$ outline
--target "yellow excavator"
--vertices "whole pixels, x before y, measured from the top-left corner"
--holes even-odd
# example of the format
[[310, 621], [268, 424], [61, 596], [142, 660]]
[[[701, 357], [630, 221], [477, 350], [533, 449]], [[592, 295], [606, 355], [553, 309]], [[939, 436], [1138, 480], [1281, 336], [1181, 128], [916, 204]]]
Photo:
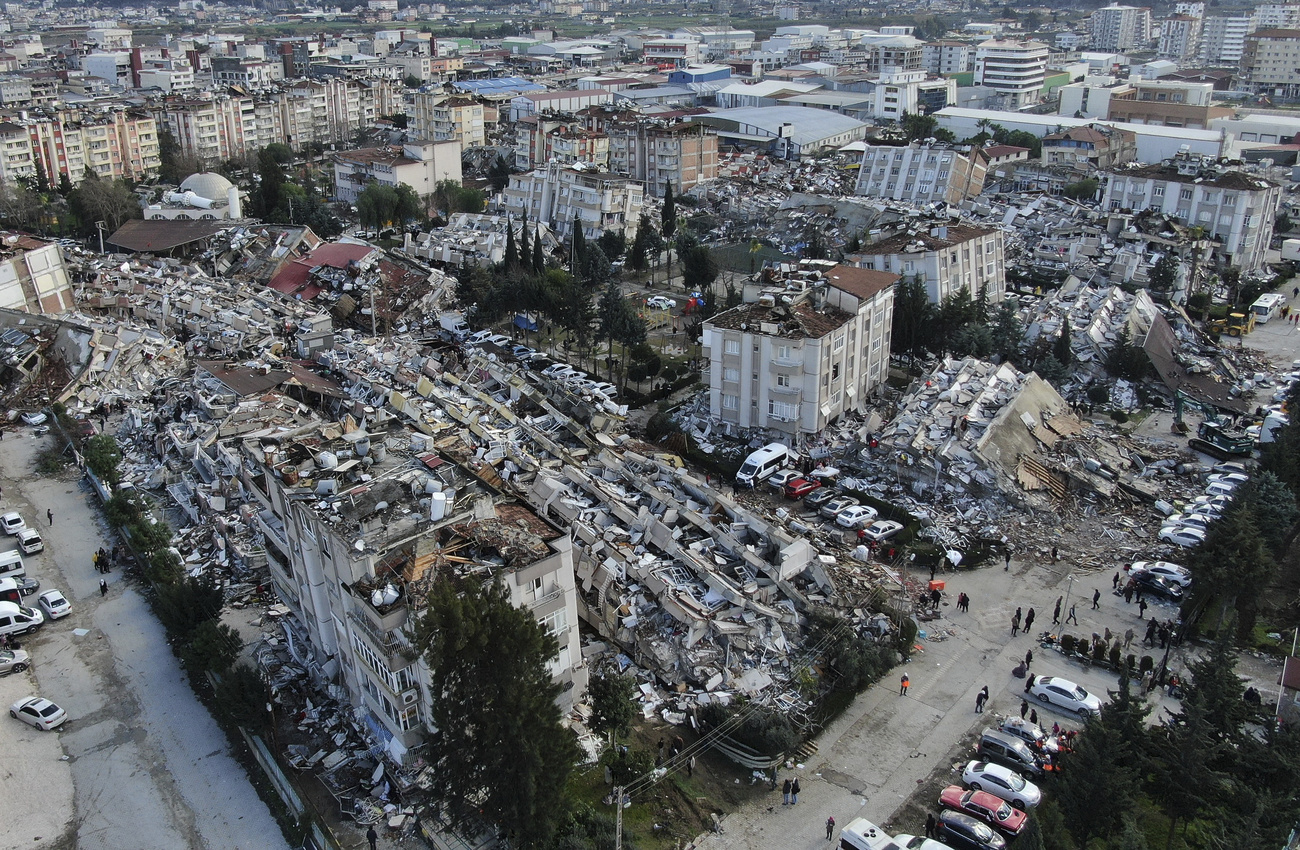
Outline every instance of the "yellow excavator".
[[1245, 313], [1231, 313], [1228, 317], [1211, 321], [1206, 324], [1205, 328], [1208, 333], [1216, 336], [1224, 334], [1234, 337], [1244, 336], [1254, 331], [1255, 321], [1255, 314], [1250, 310]]

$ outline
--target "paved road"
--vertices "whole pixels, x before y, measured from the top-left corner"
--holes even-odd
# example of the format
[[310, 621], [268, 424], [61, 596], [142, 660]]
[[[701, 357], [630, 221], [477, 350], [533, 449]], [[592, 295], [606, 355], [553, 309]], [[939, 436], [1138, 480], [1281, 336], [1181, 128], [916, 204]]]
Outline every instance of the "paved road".
[[[954, 635], [941, 642], [931, 641], [905, 665], [856, 699], [852, 707], [818, 739], [819, 752], [801, 769], [786, 772], [800, 776], [803, 793], [796, 808], [781, 807], [779, 790], [725, 819], [726, 834], [702, 837], [699, 847], [720, 850], [766, 850], [777, 847], [799, 850], [826, 847], [824, 823], [832, 814], [841, 827], [857, 816], [884, 825], [933, 771], [952, 766], [954, 782], [969, 755], [955, 746], [969, 731], [990, 721], [988, 714], [1018, 714], [1024, 681], [1010, 674], [1027, 649], [1033, 648], [1035, 675], [1062, 675], [1101, 695], [1116, 685], [1114, 676], [1102, 670], [1087, 670], [1038, 645], [1037, 636], [1051, 625], [1053, 603], [1066, 592], [1071, 565], [1013, 561], [1009, 572], [993, 567], [945, 576], [949, 603], [963, 590], [972, 597], [970, 614], [955, 613], [955, 604], [945, 605], [943, 620], [925, 625], [954, 630]], [[1071, 597], [1077, 601], [1078, 626], [1068, 626], [1070, 633], [1088, 635], [1109, 628], [1121, 634], [1132, 625], [1142, 639], [1137, 608], [1110, 594], [1111, 573], [1076, 574]], [[1010, 620], [1016, 607], [1037, 609], [1032, 637], [1010, 636]], [[1036, 704], [1042, 723], [1077, 728], [1077, 719]], [[975, 695], [987, 684], [992, 696], [985, 715], [974, 714]], [[1177, 614], [1171, 605], [1155, 604], [1147, 612], [1168, 620]], [[904, 668], [911, 683], [907, 696], [898, 695], [898, 678]], [[1092, 590], [1102, 589], [1101, 608], [1091, 611]], [[1180, 670], [1181, 658], [1175, 654], [1170, 668]]]
[[[33, 736], [41, 758], [11, 763], [6, 753], [0, 792], [5, 798], [26, 788], [39, 787], [43, 803], [20, 809], [24, 830], [1, 830], [0, 849], [41, 847], [152, 850], [287, 847], [274, 820], [249, 783], [242, 767], [231, 757], [225, 736], [193, 693], [145, 599], [117, 572], [109, 575], [110, 593], [101, 598], [91, 556], [105, 542], [90, 490], [73, 471], [58, 478], [33, 478], [33, 459], [46, 440], [31, 438], [23, 429], [0, 441], [0, 480], [4, 510], [17, 510], [46, 535], [46, 552], [30, 559], [30, 572], [41, 579], [43, 588], [58, 587], [73, 601], [73, 615], [48, 625], [23, 646], [33, 655], [35, 683], [26, 686], [63, 705], [71, 721], [56, 735], [18, 732], [13, 750], [22, 758]], [[54, 822], [36, 832], [30, 819], [44, 816]], [[3, 680], [6, 690], [22, 683], [19, 676]], [[53, 528], [45, 520], [46, 509], [55, 512]], [[67, 760], [58, 761], [60, 743]]]

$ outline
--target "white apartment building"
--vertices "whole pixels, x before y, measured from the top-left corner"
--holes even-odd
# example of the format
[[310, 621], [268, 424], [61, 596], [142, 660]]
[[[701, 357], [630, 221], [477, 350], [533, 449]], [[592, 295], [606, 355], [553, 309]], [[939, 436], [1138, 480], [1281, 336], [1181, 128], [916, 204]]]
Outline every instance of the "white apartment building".
[[1198, 18], [1204, 18], [1206, 4], [1203, 2], [1180, 2], [1175, 4], [1174, 15], [1186, 15]]
[[760, 301], [721, 312], [705, 322], [702, 337], [703, 357], [708, 366], [710, 416], [740, 428], [766, 428], [795, 437], [818, 433], [846, 413], [866, 410], [871, 393], [886, 380], [890, 349], [894, 288], [899, 275], [835, 264], [788, 304], [773, 295], [760, 296]]
[[925, 44], [922, 49], [923, 64], [926, 71], [931, 74], [944, 75], [962, 73], [972, 70], [975, 52], [974, 47], [968, 43], [953, 41], [939, 41]]
[[643, 59], [646, 64], [664, 65], [671, 64], [679, 68], [694, 64], [699, 64], [702, 58], [701, 43], [694, 37], [686, 38], [665, 38], [646, 41], [643, 48]]
[[543, 222], [563, 241], [571, 236], [575, 219], [581, 223], [585, 238], [596, 239], [606, 230], [622, 231], [629, 241], [634, 238], [643, 203], [644, 189], [641, 183], [624, 176], [600, 171], [579, 164], [565, 165], [550, 163], [546, 167], [522, 174], [512, 175], [503, 195], [505, 211], [516, 217], [526, 214], [529, 220]]
[[1047, 45], [1036, 41], [1020, 41], [1008, 39], [990, 39], [978, 45], [976, 53], [974, 83], [1005, 94], [1005, 108], [1016, 109], [1039, 102], [1045, 79], [1049, 49]]
[[432, 195], [438, 183], [449, 179], [459, 185], [462, 180], [460, 145], [456, 142], [414, 141], [398, 146], [362, 149], [339, 153], [333, 155], [335, 178], [335, 199], [353, 204], [366, 186], [373, 182], [391, 186], [402, 184], [409, 186], [422, 198]]
[[1293, 29], [1300, 28], [1300, 4], [1262, 4], [1255, 7], [1252, 14], [1252, 21], [1255, 29]]
[[182, 67], [179, 63], [174, 67], [149, 67], [143, 68], [138, 72], [140, 89], [156, 88], [167, 94], [183, 91], [192, 91], [195, 87], [195, 79], [194, 72], [186, 66]]
[[1200, 54], [1200, 43], [1202, 22], [1201, 18], [1188, 15], [1175, 15], [1161, 21], [1157, 57], [1181, 63], [1192, 63]]
[[458, 141], [463, 151], [466, 147], [485, 144], [486, 138], [485, 114], [483, 104], [469, 98], [448, 96], [438, 92], [419, 92], [414, 95], [410, 111], [409, 131], [416, 137], [439, 141]]
[[1122, 51], [1145, 48], [1151, 39], [1151, 13], [1149, 8], [1120, 5], [1111, 5], [1094, 11], [1091, 17], [1091, 45], [1094, 50]]
[[962, 150], [946, 145], [914, 142], [907, 145], [868, 145], [863, 153], [856, 188], [857, 195], [922, 204], [939, 201], [956, 204], [967, 198], [976, 196], [982, 191], [988, 164], [979, 152]]
[[712, 61], [738, 58], [753, 49], [756, 36], [755, 31], [734, 29], [723, 27], [688, 27], [679, 29], [673, 33], [673, 38], [684, 38], [695, 37], [700, 41], [702, 58], [706, 61]]
[[1250, 272], [1264, 265], [1282, 195], [1281, 187], [1269, 181], [1240, 172], [1219, 168], [1216, 160], [1191, 153], [1181, 152], [1165, 163], [1109, 172], [1102, 202], [1103, 208], [1135, 210], [1154, 209], [1183, 221], [1189, 226], [1201, 226], [1216, 239], [1215, 253], [1222, 264]]
[[1200, 61], [1203, 65], [1223, 67], [1237, 67], [1243, 55], [1246, 35], [1254, 29], [1253, 20], [1248, 16], [1223, 17], [1218, 16], [1203, 18]]
[[1001, 302], [1004, 295], [1006, 271], [1003, 234], [997, 230], [965, 224], [933, 226], [927, 230], [901, 232], [864, 246], [854, 258], [856, 264], [865, 268], [897, 274], [905, 278], [921, 277], [930, 301], [938, 304], [961, 291], [967, 292], [974, 301], [982, 294], [990, 304]]
[[[140, 179], [157, 169], [160, 163], [160, 151], [156, 121], [151, 117], [124, 110], [104, 114], [84, 115], [71, 109], [52, 115], [43, 115], [18, 120], [25, 132], [32, 165], [39, 159], [48, 178], [56, 184], [64, 173], [75, 186], [84, 179], [87, 168], [104, 178]], [[21, 148], [21, 143], [16, 138], [12, 142], [14, 152]], [[6, 138], [6, 154], [11, 142]]]
[[122, 88], [131, 88], [133, 84], [131, 61], [131, 54], [127, 52], [106, 52], [90, 54], [81, 58], [81, 66], [87, 75], [106, 80], [112, 86]]
[[16, 233], [0, 232], [0, 308], [38, 314], [53, 314], [75, 309], [74, 287], [65, 265], [60, 247], [55, 243]]

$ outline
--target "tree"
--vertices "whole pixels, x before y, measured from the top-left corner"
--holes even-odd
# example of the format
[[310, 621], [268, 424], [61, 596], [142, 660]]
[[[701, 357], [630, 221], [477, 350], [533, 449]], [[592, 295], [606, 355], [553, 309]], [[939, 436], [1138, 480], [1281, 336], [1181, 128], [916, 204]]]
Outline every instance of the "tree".
[[605, 288], [600, 298], [597, 313], [599, 324], [598, 337], [607, 341], [608, 349], [608, 357], [611, 361], [611, 378], [612, 372], [613, 343], [636, 335], [630, 328], [635, 323], [640, 323], [644, 340], [644, 320], [641, 320], [628, 302], [622, 295], [616, 283], [610, 280]]
[[1024, 332], [1019, 320], [1015, 304], [1009, 300], [1003, 300], [995, 312], [991, 330], [992, 334], [993, 350], [1003, 362], [1017, 362], [1023, 341]]
[[1266, 585], [1275, 568], [1270, 552], [1260, 534], [1249, 509], [1235, 504], [1208, 529], [1205, 541], [1192, 551], [1187, 563], [1194, 579], [1190, 597], [1184, 604], [1184, 619], [1194, 621], [1217, 602], [1219, 609], [1212, 628], [1218, 631], [1228, 622], [1230, 609], [1240, 606], [1249, 610]]
[[127, 220], [142, 217], [142, 209], [136, 196], [122, 181], [86, 179], [74, 190], [69, 198], [70, 207], [80, 223], [83, 232], [89, 234], [97, 231], [96, 222], [103, 221], [110, 234]]
[[959, 357], [970, 357], [985, 358], [993, 352], [994, 346], [992, 331], [987, 325], [976, 322], [963, 326], [956, 331], [951, 340], [951, 350]]
[[609, 260], [614, 261], [623, 256], [627, 248], [627, 240], [623, 231], [605, 230], [596, 242]]
[[1149, 370], [1149, 361], [1144, 350], [1139, 346], [1134, 345], [1127, 323], [1122, 326], [1116, 341], [1106, 358], [1105, 368], [1112, 376], [1132, 380], [1141, 380]]
[[408, 75], [403, 78], [403, 83], [405, 87], [410, 88], [417, 89], [421, 87], [423, 81], [417, 75]]
[[659, 250], [660, 240], [659, 234], [653, 229], [648, 213], [642, 212], [639, 218], [637, 230], [627, 261], [628, 266], [636, 271], [644, 271], [649, 265], [650, 257]]
[[584, 282], [590, 289], [595, 290], [605, 286], [615, 280], [615, 274], [611, 263], [598, 243], [585, 248], [581, 257], [581, 275]]
[[66, 171], [60, 171], [59, 178], [58, 192], [65, 198], [69, 197], [74, 190], [74, 188], [71, 183], [69, 175]]
[[534, 273], [539, 274], [545, 271], [545, 263], [544, 250], [542, 242], [542, 235], [538, 229], [534, 234], [532, 254], [532, 265]]
[[101, 434], [90, 438], [85, 445], [83, 453], [87, 464], [97, 477], [112, 485], [116, 485], [120, 480], [120, 472], [119, 467], [123, 456], [116, 440], [112, 435]]
[[1300, 514], [1295, 495], [1273, 472], [1266, 470], [1254, 473], [1240, 490], [1234, 508], [1240, 503], [1241, 507], [1249, 511], [1260, 534], [1274, 554], [1280, 557], [1284, 552], [1292, 530]]
[[1078, 201], [1087, 201], [1095, 199], [1098, 189], [1099, 183], [1096, 179], [1090, 178], [1086, 178], [1067, 185], [1062, 189], [1062, 195], [1068, 198]]
[[503, 264], [505, 270], [510, 271], [516, 269], [519, 264], [519, 257], [514, 234], [514, 228], [512, 223], [507, 219], [507, 230]]
[[659, 230], [667, 249], [668, 277], [668, 283], [671, 284], [671, 278], [673, 238], [676, 232], [677, 218], [675, 198], [673, 194], [671, 182], [666, 180], [664, 201], [661, 209], [660, 226]]
[[181, 639], [188, 639], [201, 623], [219, 617], [223, 602], [223, 590], [212, 574], [206, 573], [200, 576], [187, 576], [175, 584], [158, 586], [155, 611], [168, 632]]
[[502, 192], [509, 184], [509, 178], [512, 172], [510, 166], [503, 157], [498, 156], [493, 162], [488, 171], [488, 179], [493, 187], [494, 191], [498, 193]]
[[522, 847], [544, 846], [565, 818], [565, 787], [580, 754], [573, 732], [565, 728], [556, 702], [563, 689], [553, 679], [548, 666], [559, 655], [556, 640], [527, 610], [514, 607], [499, 582], [484, 586], [481, 581], [442, 574], [429, 593], [424, 613], [415, 622], [415, 643], [427, 661], [433, 704], [429, 725], [439, 730], [429, 743], [424, 755], [437, 770], [449, 817], [456, 826], [483, 816]]
[[895, 302], [891, 333], [893, 350], [915, 357], [924, 352], [928, 347], [936, 312], [934, 304], [929, 300], [923, 279], [919, 276], [902, 277], [895, 287]]
[[1119, 829], [1125, 816], [1133, 810], [1138, 782], [1136, 772], [1123, 766], [1126, 743], [1116, 731], [1097, 718], [1091, 718], [1075, 741], [1074, 752], [1069, 758], [1068, 769], [1059, 776], [1057, 799], [1067, 828], [1081, 848], [1086, 847], [1093, 837], [1109, 835]]
[[481, 191], [463, 186], [457, 181], [448, 179], [438, 182], [432, 194], [432, 200], [435, 208], [445, 211], [448, 216], [457, 212], [476, 213], [481, 213], [485, 207], [486, 199]]
[[1201, 707], [1184, 705], [1184, 710], [1153, 732], [1153, 771], [1147, 785], [1149, 793], [1170, 820], [1166, 848], [1172, 848], [1177, 826], [1198, 817], [1215, 818], [1216, 792], [1225, 778], [1209, 765], [1221, 755], [1224, 745], [1215, 741]]
[[239, 656], [243, 648], [243, 640], [235, 629], [214, 619], [208, 619], [196, 626], [188, 642], [181, 647], [181, 659], [188, 669], [197, 673], [212, 671], [220, 673], [229, 670]]
[[719, 274], [719, 269], [708, 247], [690, 240], [679, 243], [679, 253], [681, 261], [684, 287], [686, 292], [703, 291], [710, 288]]
[[1069, 367], [1074, 361], [1074, 357], [1071, 345], [1071, 335], [1068, 322], [1064, 322], [1058, 335], [1053, 345], [1053, 357], [1063, 365]]
[[1179, 267], [1179, 259], [1171, 252], [1166, 252], [1152, 265], [1148, 276], [1150, 289], [1157, 292], [1168, 292], [1172, 289], [1176, 280]]
[[638, 712], [633, 698], [636, 691], [636, 683], [630, 676], [620, 675], [605, 675], [589, 680], [588, 692], [592, 705], [592, 716], [589, 724], [592, 730], [598, 733], [611, 732], [619, 736], [626, 736], [630, 730], [632, 721]]
[[577, 278], [583, 278], [583, 262], [586, 249], [585, 235], [580, 218], [575, 214], [572, 228], [570, 270]]
[[1238, 737], [1248, 717], [1248, 706], [1244, 699], [1243, 680], [1235, 673], [1236, 655], [1227, 636], [1221, 634], [1213, 643], [1208, 652], [1190, 663], [1187, 668], [1189, 676], [1183, 700], [1183, 713], [1187, 712], [1192, 706], [1199, 708], [1213, 736], [1219, 741], [1234, 742]]
[[237, 724], [247, 727], [266, 721], [268, 700], [267, 687], [255, 669], [246, 663], [240, 663], [221, 675], [214, 688], [215, 702], [220, 712]]
[[938, 128], [938, 121], [934, 116], [908, 113], [904, 113], [900, 122], [901, 127], [909, 142], [922, 140], [934, 137], [935, 132]]
[[1278, 214], [1275, 218], [1275, 225], [1274, 229], [1275, 233], [1287, 233], [1292, 229], [1293, 223], [1288, 214], [1284, 211]]
[[267, 145], [263, 150], [273, 159], [282, 166], [292, 162], [294, 158], [294, 151], [286, 144], [278, 142], [274, 142]]
[[404, 130], [408, 128], [409, 116], [404, 113], [394, 113], [387, 115], [381, 116], [381, 119], [389, 121], [395, 128]]
[[372, 182], [359, 194], [356, 203], [359, 219], [364, 226], [379, 228], [403, 223], [420, 215], [420, 201], [414, 190], [406, 184], [391, 186], [376, 182]]
[[267, 147], [260, 150], [258, 156], [260, 183], [261, 209], [264, 215], [268, 215], [280, 207], [281, 203], [280, 191], [285, 181], [285, 173], [280, 161], [275, 153]]

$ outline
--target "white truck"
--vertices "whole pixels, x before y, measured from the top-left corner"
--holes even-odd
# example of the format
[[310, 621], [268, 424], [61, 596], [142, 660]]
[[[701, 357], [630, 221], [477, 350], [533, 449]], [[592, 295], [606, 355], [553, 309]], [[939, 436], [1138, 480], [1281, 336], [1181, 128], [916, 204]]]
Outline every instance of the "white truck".
[[445, 312], [440, 314], [439, 321], [441, 328], [451, 334], [457, 341], [461, 341], [470, 334], [471, 330], [460, 313], [456, 312]]

